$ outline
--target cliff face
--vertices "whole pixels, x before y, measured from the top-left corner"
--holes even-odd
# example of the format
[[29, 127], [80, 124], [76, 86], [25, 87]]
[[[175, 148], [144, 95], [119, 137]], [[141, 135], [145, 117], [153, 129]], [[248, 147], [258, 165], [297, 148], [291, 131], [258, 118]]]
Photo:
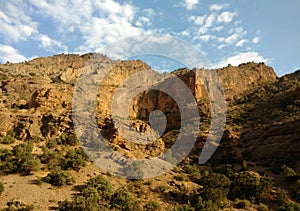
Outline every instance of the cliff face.
[[[194, 96], [200, 111], [200, 115], [207, 116], [209, 115], [210, 107], [209, 101], [217, 98], [214, 94], [210, 86], [215, 86], [215, 89], [223, 90], [225, 99], [228, 102], [238, 99], [248, 92], [262, 86], [267, 83], [273, 83], [277, 78], [273, 68], [269, 67], [262, 63], [257, 64], [255, 63], [250, 63], [246, 64], [242, 64], [237, 67], [230, 66], [216, 70], [217, 75], [211, 75], [211, 70], [199, 69], [190, 70], [185, 68], [174, 71], [173, 74], [184, 82]], [[155, 90], [151, 90], [146, 92], [145, 92], [138, 97], [132, 107], [133, 109], [132, 115], [138, 118], [147, 119], [151, 111], [156, 110], [160, 110], [170, 115], [168, 117], [169, 127], [180, 127], [180, 116], [178, 106], [174, 100], [169, 96], [166, 93]], [[153, 89], [159, 89], [162, 87], [168, 87], [169, 90], [177, 90], [176, 93], [180, 93], [181, 87], [177, 87], [179, 83], [171, 83], [172, 79], [167, 79]], [[184, 100], [186, 93], [182, 93], [181, 99]]]
[[[186, 94], [180, 92], [181, 87], [167, 74], [157, 74], [147, 65], [141, 61], [113, 61], [103, 55], [98, 55], [96, 67], [98, 74], [101, 69], [111, 68], [98, 89], [96, 112], [99, 129], [106, 139], [119, 150], [128, 156], [139, 157], [144, 157], [156, 155], [162, 152], [165, 145], [170, 145], [177, 138], [170, 131], [180, 127], [181, 118], [179, 110], [178, 103], [167, 94], [158, 90], [163, 89], [172, 90], [181, 100], [185, 100]], [[71, 117], [72, 107], [72, 97], [76, 80], [81, 72], [88, 67], [93, 54], [87, 54], [82, 56], [74, 55], [59, 55], [51, 57], [34, 59], [28, 62], [16, 64], [0, 64], [0, 71], [1, 80], [0, 89], [0, 114], [1, 118], [0, 129], [1, 134], [5, 134], [9, 130], [15, 130], [18, 138], [23, 140], [38, 137], [47, 140], [58, 136], [62, 133], [73, 133], [73, 126]], [[234, 67], [230, 66], [216, 70], [219, 77], [213, 81], [207, 80], [211, 70], [197, 69], [192, 70], [184, 69], [175, 70], [172, 74], [181, 79], [193, 95], [198, 106], [201, 117], [208, 118], [210, 111], [209, 94], [208, 83], [220, 82], [223, 87], [227, 101], [232, 102], [241, 98], [246, 94], [261, 87], [265, 84], [273, 84], [277, 79], [273, 69], [261, 63], [248, 63]], [[132, 143], [116, 131], [110, 118], [112, 100], [115, 93], [118, 89], [123, 90], [131, 86], [122, 84], [127, 79], [142, 71], [147, 71], [157, 82], [150, 90], [139, 93], [130, 101], [129, 112], [133, 128], [138, 132], [149, 132], [150, 128], [148, 120], [150, 113], [155, 110], [159, 110], [167, 114], [167, 132], [150, 147], [136, 143]], [[135, 83], [148, 83], [146, 78], [140, 78]]]

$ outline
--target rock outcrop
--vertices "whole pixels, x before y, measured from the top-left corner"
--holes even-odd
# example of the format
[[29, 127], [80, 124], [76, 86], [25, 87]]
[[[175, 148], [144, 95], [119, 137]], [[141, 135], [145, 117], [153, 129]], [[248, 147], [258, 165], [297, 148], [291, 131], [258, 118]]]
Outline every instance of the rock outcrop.
[[[129, 129], [139, 133], [147, 132], [155, 136], [149, 125], [149, 116], [152, 111], [159, 110], [166, 114], [167, 119], [167, 132], [180, 127], [181, 117], [178, 104], [168, 93], [159, 90], [171, 90], [184, 103], [187, 97], [186, 92], [182, 92], [182, 86], [174, 82], [174, 76], [182, 82], [194, 97], [201, 115], [208, 117], [210, 112], [209, 96], [213, 94], [208, 85], [209, 83], [218, 84], [217, 89], [224, 89], [226, 100], [230, 102], [257, 88], [267, 83], [273, 83], [277, 78], [273, 69], [262, 63], [248, 63], [234, 67], [230, 66], [216, 70], [218, 77], [211, 78], [212, 71], [203, 69], [190, 70], [185, 68], [176, 70], [171, 74], [159, 74], [154, 71], [146, 64], [140, 60], [130, 61], [113, 61], [106, 57], [98, 54], [74, 55], [61, 55], [44, 58], [38, 58], [31, 61], [15, 64], [0, 64], [0, 71], [1, 80], [0, 89], [0, 114], [2, 121], [0, 125], [0, 131], [3, 135], [12, 128], [17, 134], [19, 139], [30, 139], [35, 136], [46, 140], [59, 136], [62, 132], [73, 132], [72, 113], [72, 98], [76, 81], [82, 72], [87, 71], [89, 75], [86, 79], [92, 79], [96, 74], [103, 77], [100, 84], [95, 81], [88, 81], [88, 83], [94, 83], [93, 88], [98, 89], [96, 100], [96, 113], [99, 129], [109, 143], [113, 145], [128, 156], [153, 156], [163, 152], [165, 144], [170, 144], [176, 139], [176, 135], [165, 134], [163, 138], [154, 142], [152, 147], [136, 143], [132, 143], [121, 135], [118, 130], [114, 129], [114, 124], [111, 119], [111, 105], [116, 91], [123, 91], [127, 94], [123, 100], [130, 102], [128, 106], [131, 123], [125, 131]], [[133, 96], [129, 95], [126, 91], [139, 84], [143, 85], [151, 82], [149, 78], [140, 76], [134, 81], [124, 82], [143, 71], [147, 71], [142, 74], [150, 75], [155, 83], [150, 86], [150, 90], [142, 91]], [[87, 93], [86, 99], [90, 101], [93, 106], [93, 101]], [[116, 104], [123, 105], [123, 101], [117, 102]], [[130, 91], [140, 90], [138, 85], [135, 90]], [[186, 102], [185, 110], [189, 106]]]

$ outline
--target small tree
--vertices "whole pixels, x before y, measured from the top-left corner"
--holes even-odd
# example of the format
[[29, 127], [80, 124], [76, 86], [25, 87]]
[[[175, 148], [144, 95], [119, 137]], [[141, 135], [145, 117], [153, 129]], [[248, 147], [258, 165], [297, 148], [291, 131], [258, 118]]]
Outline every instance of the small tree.
[[210, 200], [219, 205], [224, 204], [227, 200], [227, 194], [228, 194], [231, 182], [230, 181], [225, 175], [217, 173], [210, 173], [208, 176], [201, 178], [200, 183], [204, 186], [203, 190], [201, 194], [204, 200], [208, 201], [209, 200]]
[[31, 158], [27, 160], [22, 164], [20, 171], [21, 169], [21, 171], [24, 175], [28, 175], [32, 173], [34, 171], [38, 171], [40, 168], [41, 163], [39, 159], [33, 159]]
[[110, 204], [111, 202], [111, 208], [115, 208], [120, 210], [123, 211], [136, 211], [141, 210], [141, 209], [132, 194], [123, 189], [119, 189], [113, 194]]
[[68, 185], [72, 185], [75, 181], [74, 177], [68, 172], [63, 171], [60, 167], [57, 167], [53, 169], [47, 176], [43, 178], [44, 181], [49, 183], [55, 186], [61, 186]]

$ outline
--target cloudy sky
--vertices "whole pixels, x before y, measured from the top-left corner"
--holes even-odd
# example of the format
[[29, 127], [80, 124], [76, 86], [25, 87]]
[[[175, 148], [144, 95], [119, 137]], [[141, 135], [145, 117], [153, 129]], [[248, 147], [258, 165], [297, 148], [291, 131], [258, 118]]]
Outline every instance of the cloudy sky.
[[[62, 53], [74, 53], [99, 52], [108, 45], [125, 38], [148, 34], [167, 34], [181, 39], [198, 48], [215, 67], [221, 67], [229, 64], [236, 65], [246, 61], [264, 62], [274, 67], [278, 75], [294, 71], [300, 68], [300, 0], [277, 1], [265, 0], [225, 0], [221, 1], [209, 0], [131, 0], [125, 1], [107, 0], [0, 0], [0, 63], [8, 61], [15, 62], [29, 60], [36, 57], [47, 56]], [[167, 62], [156, 58], [145, 58], [150, 64], [152, 60], [154, 68], [160, 68], [157, 62], [158, 60], [164, 68], [168, 68]]]

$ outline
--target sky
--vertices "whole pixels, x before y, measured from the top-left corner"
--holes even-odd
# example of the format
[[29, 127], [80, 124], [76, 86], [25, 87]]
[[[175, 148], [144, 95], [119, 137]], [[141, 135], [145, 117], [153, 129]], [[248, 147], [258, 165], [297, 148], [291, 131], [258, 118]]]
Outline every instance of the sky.
[[[90, 52], [101, 52], [106, 47], [120, 40], [133, 36], [141, 36], [149, 34], [171, 35], [188, 43], [200, 50], [203, 55], [207, 58], [214, 67], [223, 67], [229, 64], [234, 65], [250, 61], [263, 62], [273, 67], [279, 76], [300, 69], [300, 0], [278, 0], [274, 1], [268, 0], [222, 0], [131, 0], [126, 1], [111, 0], [0, 0], [0, 63], [27, 61], [37, 57], [51, 56], [62, 53], [71, 53], [82, 54]], [[141, 57], [155, 69], [162, 71], [169, 71], [182, 66], [180, 62], [168, 58], [146, 55]]]

